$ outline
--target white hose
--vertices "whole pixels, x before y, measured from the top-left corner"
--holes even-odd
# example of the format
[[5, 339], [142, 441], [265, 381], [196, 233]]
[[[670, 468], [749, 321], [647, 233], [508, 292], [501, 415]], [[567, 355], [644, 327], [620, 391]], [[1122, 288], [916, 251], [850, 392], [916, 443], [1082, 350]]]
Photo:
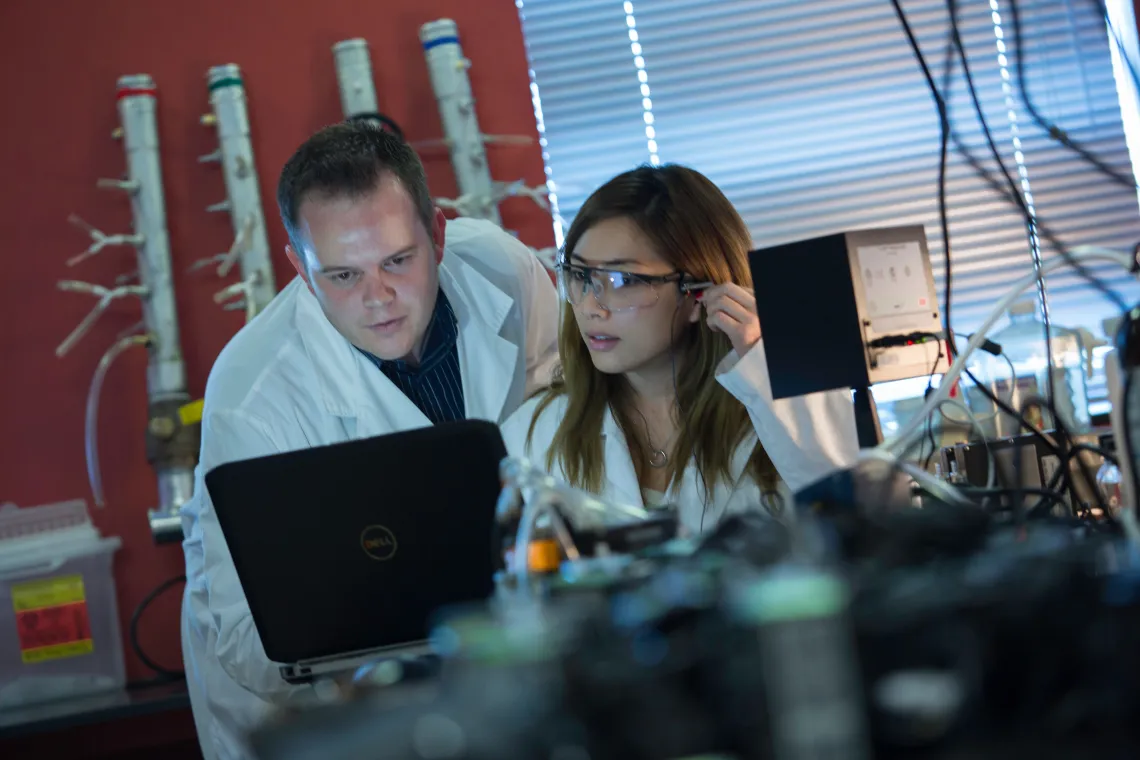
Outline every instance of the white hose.
[[98, 405], [102, 386], [107, 372], [116, 358], [128, 348], [138, 345], [149, 345], [152, 336], [135, 334], [126, 336], [117, 341], [104, 353], [95, 370], [87, 398], [85, 418], [85, 448], [89, 481], [95, 505], [100, 508], [104, 506], [104, 498], [98, 457], [97, 430]]
[[971, 354], [984, 342], [989, 331], [997, 321], [1024, 292], [1036, 284], [1038, 278], [1052, 271], [1070, 266], [1071, 260], [1082, 261], [1100, 260], [1116, 263], [1129, 270], [1134, 265], [1134, 258], [1132, 254], [1091, 246], [1083, 246], [1071, 250], [1069, 257], [1055, 257], [1042, 264], [1039, 273], [1035, 272], [1022, 278], [996, 306], [988, 318], [973, 334], [964, 350], [960, 353], [946, 373], [936, 391], [930, 395], [921, 411], [910, 419], [894, 437], [885, 441], [873, 449], [878, 454], [886, 454], [907, 440], [942, 403], [947, 398]]

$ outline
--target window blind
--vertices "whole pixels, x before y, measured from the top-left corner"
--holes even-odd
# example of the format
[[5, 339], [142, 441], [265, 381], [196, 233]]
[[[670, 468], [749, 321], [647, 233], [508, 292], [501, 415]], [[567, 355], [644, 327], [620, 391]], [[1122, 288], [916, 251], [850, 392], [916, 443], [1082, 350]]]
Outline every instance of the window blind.
[[[1058, 143], [1033, 119], [1021, 97], [1016, 100], [1016, 124], [1037, 215], [1055, 231], [1065, 246], [1096, 245], [1128, 251], [1140, 241], [1140, 222], [1134, 176], [1124, 135], [1120, 102], [1114, 75], [1105, 20], [1087, 0], [1020, 0], [1022, 48], [1016, 51], [1008, 1], [1001, 14], [1013, 88], [1017, 88], [1016, 63], [1019, 56], [1024, 64], [1027, 89], [1040, 114], [1110, 166], [1112, 170], [1132, 182], [1132, 187], [1119, 184], [1093, 168], [1080, 155]], [[1074, 271], [1064, 269], [1048, 281], [1047, 299], [1054, 322], [1098, 330], [1101, 319], [1118, 312]], [[1140, 295], [1135, 279], [1112, 265], [1092, 265], [1088, 268], [1132, 305]], [[1059, 254], [1046, 242], [1041, 253], [1046, 260]]]
[[[562, 216], [568, 223], [587, 194], [615, 174], [647, 161], [684, 163], [704, 172], [725, 191], [747, 222], [758, 248], [855, 228], [921, 223], [925, 226], [939, 290], [944, 287], [937, 193], [939, 122], [929, 90], [888, 0], [724, 0], [713, 4], [689, 0], [518, 0], [535, 86], [544, 114], [546, 162]], [[1021, 0], [1022, 50], [1013, 50], [1007, 0], [959, 0], [959, 27], [983, 113], [1003, 160], [1017, 182], [1027, 175], [1034, 212], [1069, 246], [1092, 244], [1127, 249], [1140, 240], [1140, 212], [1135, 191], [1114, 185], [1034, 125], [1018, 96], [1015, 62], [1023, 54], [1030, 91], [1042, 112], [1123, 173], [1131, 176], [1105, 23], [1092, 4], [1073, 0]], [[959, 331], [973, 330], [1015, 279], [1031, 271], [1033, 256], [1024, 217], [950, 147], [946, 181], [953, 262], [952, 325]], [[998, 177], [959, 64], [942, 82], [949, 24], [945, 1], [904, 0], [903, 6], [939, 84], [948, 83], [951, 120], [962, 143]], [[1053, 323], [1099, 330], [1099, 321], [1115, 311], [1075, 274], [1052, 277], [1048, 291]], [[1140, 299], [1136, 282], [1112, 268], [1092, 268], [1130, 303]], [[1047, 244], [1041, 257], [1057, 255]]]

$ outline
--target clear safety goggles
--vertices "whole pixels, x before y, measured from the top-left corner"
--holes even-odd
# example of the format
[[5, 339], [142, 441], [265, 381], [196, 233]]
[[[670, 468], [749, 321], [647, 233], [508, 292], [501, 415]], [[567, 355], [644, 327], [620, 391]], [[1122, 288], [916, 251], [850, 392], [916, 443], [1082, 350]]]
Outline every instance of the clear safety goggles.
[[561, 260], [556, 266], [560, 294], [570, 305], [579, 306], [590, 292], [601, 307], [612, 313], [651, 307], [659, 301], [659, 285], [678, 282], [683, 293], [704, 289], [689, 282], [687, 276], [678, 272], [665, 275], [650, 275], [584, 266]]

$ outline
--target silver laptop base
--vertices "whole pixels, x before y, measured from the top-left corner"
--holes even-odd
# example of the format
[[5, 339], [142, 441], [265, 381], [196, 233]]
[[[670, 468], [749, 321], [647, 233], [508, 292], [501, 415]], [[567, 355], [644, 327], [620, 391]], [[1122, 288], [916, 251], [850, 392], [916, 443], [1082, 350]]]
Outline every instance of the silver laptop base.
[[293, 684], [306, 684], [323, 677], [340, 676], [353, 673], [362, 666], [383, 659], [391, 659], [414, 658], [435, 653], [427, 640], [390, 646], [305, 661], [279, 667], [281, 675], [286, 682]]

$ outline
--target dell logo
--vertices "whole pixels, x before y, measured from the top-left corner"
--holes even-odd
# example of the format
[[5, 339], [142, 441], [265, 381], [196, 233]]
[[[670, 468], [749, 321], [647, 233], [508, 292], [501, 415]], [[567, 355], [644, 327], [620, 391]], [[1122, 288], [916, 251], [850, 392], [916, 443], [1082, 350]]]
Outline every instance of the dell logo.
[[389, 529], [381, 525], [372, 525], [365, 528], [361, 535], [360, 543], [365, 553], [374, 560], [383, 561], [391, 559], [396, 553], [398, 546], [395, 536]]

